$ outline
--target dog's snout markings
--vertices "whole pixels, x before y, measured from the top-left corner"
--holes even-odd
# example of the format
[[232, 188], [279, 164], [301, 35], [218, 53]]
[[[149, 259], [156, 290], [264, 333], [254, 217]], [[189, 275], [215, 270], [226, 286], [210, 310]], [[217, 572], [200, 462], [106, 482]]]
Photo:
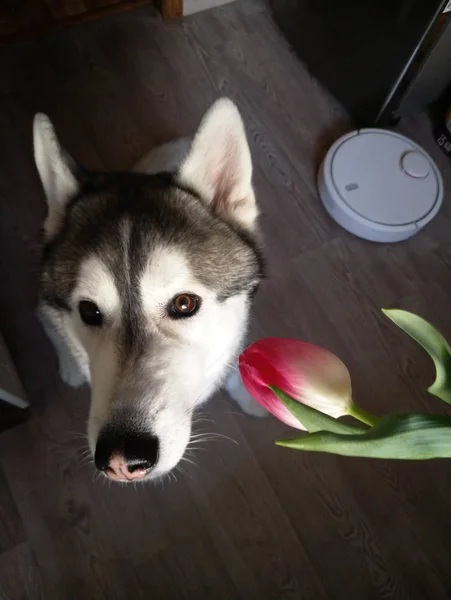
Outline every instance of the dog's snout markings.
[[152, 435], [140, 434], [126, 431], [122, 432], [107, 429], [99, 436], [95, 453], [95, 464], [97, 468], [114, 481], [136, 481], [146, 477], [158, 462], [159, 448], [159, 439]]

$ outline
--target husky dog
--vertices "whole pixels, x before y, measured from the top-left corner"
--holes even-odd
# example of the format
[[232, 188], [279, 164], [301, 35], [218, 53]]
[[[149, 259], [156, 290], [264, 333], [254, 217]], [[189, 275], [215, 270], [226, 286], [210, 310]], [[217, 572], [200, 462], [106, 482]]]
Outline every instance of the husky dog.
[[222, 98], [208, 110], [193, 140], [170, 143], [148, 154], [131, 173], [90, 173], [76, 164], [60, 145], [48, 117], [38, 113], [34, 122], [34, 156], [49, 206], [44, 226], [45, 243], [42, 263], [39, 314], [57, 351], [62, 379], [73, 387], [88, 382], [91, 387], [91, 405], [88, 423], [88, 440], [97, 468], [114, 481], [152, 480], [170, 471], [180, 461], [190, 439], [193, 413], [222, 383], [246, 413], [261, 416], [261, 410], [243, 388], [235, 365], [246, 329], [251, 301], [262, 274], [262, 261], [256, 240], [257, 207], [251, 179], [252, 164], [243, 124], [235, 104]]

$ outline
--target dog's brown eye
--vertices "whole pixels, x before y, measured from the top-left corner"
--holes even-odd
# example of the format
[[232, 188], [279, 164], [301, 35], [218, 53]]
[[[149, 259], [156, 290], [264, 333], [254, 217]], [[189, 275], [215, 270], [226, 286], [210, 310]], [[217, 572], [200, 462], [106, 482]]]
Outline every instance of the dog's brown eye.
[[103, 322], [103, 317], [101, 312], [97, 305], [93, 302], [85, 300], [81, 300], [79, 304], [79, 313], [81, 318], [86, 325], [98, 327], [102, 326]]
[[181, 294], [174, 297], [171, 303], [169, 312], [171, 317], [175, 318], [187, 316], [191, 316], [196, 313], [200, 306], [200, 299], [197, 295], [190, 294], [184, 293], [186, 294]]

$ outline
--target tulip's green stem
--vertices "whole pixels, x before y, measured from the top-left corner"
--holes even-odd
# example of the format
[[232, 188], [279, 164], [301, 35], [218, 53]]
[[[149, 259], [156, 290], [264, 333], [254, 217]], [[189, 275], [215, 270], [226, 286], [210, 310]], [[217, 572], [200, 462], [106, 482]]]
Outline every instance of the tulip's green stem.
[[353, 403], [352, 403], [348, 410], [348, 414], [358, 420], [372, 427], [376, 424], [379, 418], [367, 412], [360, 407]]

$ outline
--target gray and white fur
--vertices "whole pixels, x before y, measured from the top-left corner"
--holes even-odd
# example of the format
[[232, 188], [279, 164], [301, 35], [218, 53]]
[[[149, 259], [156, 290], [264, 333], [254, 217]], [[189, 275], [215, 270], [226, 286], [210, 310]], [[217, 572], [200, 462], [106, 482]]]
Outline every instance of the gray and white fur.
[[91, 383], [91, 406], [88, 424], [88, 439], [97, 467], [113, 480], [124, 481], [154, 479], [170, 471], [181, 460], [190, 439], [193, 412], [227, 379], [226, 389], [247, 413], [261, 417], [262, 411], [243, 388], [235, 363], [245, 336], [252, 297], [262, 276], [262, 261], [257, 242], [257, 208], [252, 182], [251, 158], [240, 113], [232, 102], [221, 98], [207, 112], [193, 140], [181, 140], [155, 150], [141, 160], [132, 173], [90, 173], [76, 164], [60, 146], [49, 118], [38, 113], [34, 122], [35, 159], [48, 203], [48, 214], [45, 222], [39, 314], [56, 349], [62, 378], [71, 386]]

